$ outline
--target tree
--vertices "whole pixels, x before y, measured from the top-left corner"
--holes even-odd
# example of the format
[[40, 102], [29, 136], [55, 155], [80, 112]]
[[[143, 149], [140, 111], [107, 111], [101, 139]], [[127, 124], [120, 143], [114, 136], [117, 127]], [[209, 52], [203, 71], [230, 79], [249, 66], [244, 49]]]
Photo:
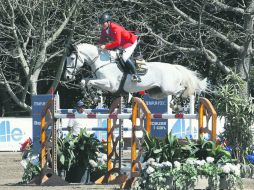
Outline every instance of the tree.
[[[2, 0], [0, 9], [1, 21], [0, 20], [1, 60], [0, 83], [5, 84], [6, 89], [18, 105], [30, 111], [28, 96], [34, 94], [47, 92], [51, 85], [57, 87], [63, 68], [64, 48], [66, 42], [65, 38], [72, 33], [72, 39], [74, 43], [86, 42], [95, 44], [100, 34], [100, 29], [96, 26], [99, 15], [106, 11], [110, 11], [113, 15], [114, 20], [118, 22], [130, 30], [136, 30], [142, 42], [136, 50], [143, 52], [147, 61], [158, 60], [169, 63], [180, 64], [196, 70], [204, 76], [209, 78], [211, 84], [220, 83], [222, 78], [231, 73], [238, 73], [245, 82], [245, 87], [242, 93], [246, 98], [250, 91], [250, 70], [253, 54], [252, 35], [253, 31], [252, 20], [254, 1], [248, 0], [239, 1], [235, 0], [167, 0], [125, 0], [113, 2], [108, 0], [103, 1], [97, 0], [72, 1], [50, 0], [45, 1], [39, 0], [34, 1], [16, 0]], [[41, 81], [50, 81], [45, 90]], [[55, 68], [59, 67], [57, 74]]]
[[[64, 44], [66, 40], [63, 33], [68, 31], [71, 27], [70, 21], [76, 13], [77, 7], [81, 1], [79, 0], [72, 1], [52, 0], [2, 0], [0, 3], [0, 42], [1, 40], [0, 49], [1, 54], [0, 57], [1, 61], [0, 74], [0, 84], [4, 85], [6, 90], [15, 102], [19, 106], [28, 111], [31, 111], [30, 102], [30, 95], [36, 95], [38, 91], [38, 83], [43, 80], [59, 81], [62, 72], [63, 62], [59, 64], [64, 51]], [[53, 87], [56, 87], [57, 82], [53, 83]], [[54, 71], [59, 67], [59, 72]], [[50, 63], [54, 67], [49, 67]], [[45, 89], [40, 90], [45, 93]]]
[[149, 34], [162, 42], [161, 48], [173, 52], [179, 56], [182, 61], [189, 61], [191, 66], [193, 64], [199, 65], [206, 60], [204, 65], [207, 69], [215, 66], [221, 70], [226, 75], [233, 72], [239, 74], [245, 82], [245, 89], [243, 93], [245, 96], [249, 96], [250, 69], [253, 52], [253, 46], [252, 42], [253, 32], [253, 25], [254, 1], [248, 0], [243, 1], [231, 0], [217, 1], [219, 0], [185, 0], [181, 1], [171, 0], [167, 1], [151, 0], [143, 3], [149, 7], [149, 11], [152, 17], [142, 16], [144, 24], [139, 23], [147, 28]]

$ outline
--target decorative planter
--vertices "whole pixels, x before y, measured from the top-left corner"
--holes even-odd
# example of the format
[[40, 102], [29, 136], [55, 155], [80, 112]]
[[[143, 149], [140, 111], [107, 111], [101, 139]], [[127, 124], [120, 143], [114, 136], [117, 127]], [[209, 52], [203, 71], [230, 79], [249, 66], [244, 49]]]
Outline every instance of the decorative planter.
[[87, 169], [87, 166], [73, 165], [67, 173], [66, 176], [66, 181], [70, 183], [90, 183], [90, 171], [91, 170]]
[[226, 189], [230, 190], [231, 189], [235, 189], [233, 188], [237, 185], [236, 184], [232, 184], [230, 181], [229, 176], [225, 175], [226, 176], [222, 176], [220, 177], [220, 181], [219, 188], [222, 189]]
[[188, 181], [190, 180], [184, 182], [185, 185], [180, 188], [181, 187], [174, 186], [176, 187], [172, 189], [179, 190], [194, 190], [195, 188], [195, 181]]
[[216, 175], [218, 176], [209, 176], [208, 179], [208, 188], [206, 189], [215, 190], [219, 189], [220, 183], [220, 176]]
[[208, 177], [203, 175], [198, 175], [196, 184], [195, 185], [195, 189], [207, 189], [209, 185], [208, 184]]

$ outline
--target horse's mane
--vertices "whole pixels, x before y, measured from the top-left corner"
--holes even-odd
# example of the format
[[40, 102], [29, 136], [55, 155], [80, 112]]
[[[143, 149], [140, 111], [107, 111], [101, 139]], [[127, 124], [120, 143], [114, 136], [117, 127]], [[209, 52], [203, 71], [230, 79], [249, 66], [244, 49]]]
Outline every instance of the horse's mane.
[[87, 50], [94, 50], [92, 49], [97, 50], [98, 49], [97, 46], [93, 45], [94, 44], [84, 43], [79, 43], [81, 44], [77, 44], [76, 47], [78, 50], [86, 49]]

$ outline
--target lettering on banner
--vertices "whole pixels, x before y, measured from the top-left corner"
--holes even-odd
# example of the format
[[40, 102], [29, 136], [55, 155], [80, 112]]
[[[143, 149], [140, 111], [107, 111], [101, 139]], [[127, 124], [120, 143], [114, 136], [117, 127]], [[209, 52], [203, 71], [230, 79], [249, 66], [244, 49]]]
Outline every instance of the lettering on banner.
[[160, 121], [152, 121], [152, 125], [160, 126], [161, 125], [165, 125], [163, 126], [167, 125], [167, 122], [166, 121], [158, 122]]
[[40, 126], [41, 124], [41, 122], [39, 121], [34, 120], [33, 124], [34, 122], [34, 125], [36, 125]]
[[156, 130], [166, 130], [166, 127], [164, 126], [153, 126], [153, 129]]
[[34, 102], [33, 105], [36, 106], [45, 106], [46, 102]]
[[155, 106], [160, 105], [158, 106], [162, 106], [166, 105], [166, 102], [164, 101], [145, 101], [148, 106], [154, 105]]
[[19, 128], [12, 128], [10, 127], [10, 123], [7, 119], [6, 121], [2, 121], [0, 124], [0, 142], [4, 142], [19, 141], [22, 139], [23, 134], [21, 129]]

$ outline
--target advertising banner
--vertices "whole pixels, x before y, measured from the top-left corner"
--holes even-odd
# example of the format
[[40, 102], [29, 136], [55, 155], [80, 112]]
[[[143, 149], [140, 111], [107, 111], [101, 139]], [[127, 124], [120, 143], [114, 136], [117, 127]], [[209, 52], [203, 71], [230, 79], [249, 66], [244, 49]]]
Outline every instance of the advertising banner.
[[[38, 95], [32, 96], [32, 113], [33, 133], [32, 137], [33, 143], [33, 148], [34, 152], [39, 153], [40, 151], [40, 144], [41, 124], [41, 113], [44, 107], [51, 98], [52, 100], [52, 96], [51, 94], [47, 94], [45, 95]], [[47, 117], [46, 120], [47, 122]]]
[[19, 151], [20, 149], [20, 145], [30, 137], [31, 139], [32, 135], [32, 119], [30, 118], [0, 118], [0, 151]]
[[[168, 111], [168, 102], [167, 98], [158, 100], [154, 99], [151, 98], [145, 95], [144, 98], [144, 100], [146, 104], [151, 112], [152, 113], [167, 113]], [[151, 135], [157, 137], [161, 138], [165, 137], [168, 133], [168, 120], [166, 119], [152, 119], [151, 124]]]

